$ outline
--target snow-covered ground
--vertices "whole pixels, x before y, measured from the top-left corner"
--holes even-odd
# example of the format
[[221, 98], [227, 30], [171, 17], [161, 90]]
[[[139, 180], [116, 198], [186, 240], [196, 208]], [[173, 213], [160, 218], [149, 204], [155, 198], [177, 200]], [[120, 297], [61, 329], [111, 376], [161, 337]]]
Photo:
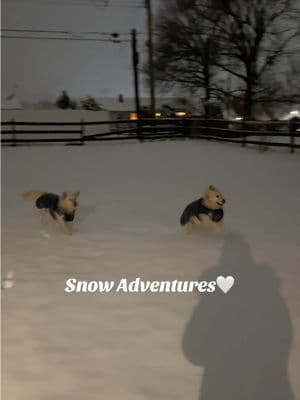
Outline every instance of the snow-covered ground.
[[[264, 153], [231, 145], [198, 141], [170, 141], [151, 143], [111, 143], [78, 147], [59, 146], [2, 148], [2, 228], [3, 242], [2, 275], [14, 273], [14, 287], [3, 290], [3, 400], [144, 400], [148, 399], [163, 400], [283, 400], [300, 399], [300, 270], [299, 155], [272, 151]], [[133, 280], [137, 277], [147, 280], [215, 280], [218, 275], [232, 275], [237, 279], [234, 288], [226, 295], [219, 290], [212, 294], [188, 293], [169, 294], [163, 293], [130, 294], [112, 292], [104, 294], [64, 293], [65, 281], [70, 278], [85, 280]], [[213, 183], [223, 191], [226, 199], [224, 233], [217, 235], [205, 233], [190, 236], [183, 233], [178, 222], [181, 211], [188, 202], [200, 196], [208, 183]], [[42, 227], [34, 205], [23, 202], [20, 193], [31, 188], [49, 191], [81, 190], [80, 203], [72, 236], [64, 236], [51, 223]]]

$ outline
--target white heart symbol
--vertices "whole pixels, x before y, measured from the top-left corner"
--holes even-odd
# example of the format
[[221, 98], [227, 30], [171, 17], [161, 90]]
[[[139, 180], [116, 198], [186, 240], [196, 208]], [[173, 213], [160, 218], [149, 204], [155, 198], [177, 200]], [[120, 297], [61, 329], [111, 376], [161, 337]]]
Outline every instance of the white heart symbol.
[[234, 277], [230, 276], [227, 276], [226, 278], [223, 276], [218, 276], [216, 281], [219, 288], [225, 293], [229, 292], [229, 291], [233, 286], [235, 281]]

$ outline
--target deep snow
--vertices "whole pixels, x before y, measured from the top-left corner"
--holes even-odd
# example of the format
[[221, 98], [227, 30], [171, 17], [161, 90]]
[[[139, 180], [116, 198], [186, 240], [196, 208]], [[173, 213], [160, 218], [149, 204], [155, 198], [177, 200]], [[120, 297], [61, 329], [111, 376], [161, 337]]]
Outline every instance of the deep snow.
[[[14, 272], [14, 287], [3, 290], [3, 395], [6, 400], [99, 400], [187, 399], [216, 400], [279, 400], [300, 399], [300, 291], [300, 259], [299, 255], [300, 221], [299, 153], [292, 155], [281, 152], [260, 153], [253, 149], [243, 149], [234, 145], [193, 141], [150, 143], [111, 143], [78, 147], [59, 146], [2, 148], [2, 230], [3, 240], [2, 275]], [[196, 280], [200, 277], [215, 279], [218, 274], [236, 276], [237, 283], [229, 294], [127, 294], [114, 292], [106, 294], [65, 294], [65, 280], [73, 277], [82, 280], [113, 280], [141, 278], [145, 280]], [[223, 191], [226, 199], [224, 232], [220, 235], [207, 234], [188, 236], [183, 233], [179, 224], [180, 213], [188, 202], [200, 196], [208, 183], [213, 183]], [[71, 237], [64, 236], [51, 224], [42, 227], [34, 205], [23, 202], [21, 192], [32, 189], [52, 191], [81, 190], [79, 209]]]

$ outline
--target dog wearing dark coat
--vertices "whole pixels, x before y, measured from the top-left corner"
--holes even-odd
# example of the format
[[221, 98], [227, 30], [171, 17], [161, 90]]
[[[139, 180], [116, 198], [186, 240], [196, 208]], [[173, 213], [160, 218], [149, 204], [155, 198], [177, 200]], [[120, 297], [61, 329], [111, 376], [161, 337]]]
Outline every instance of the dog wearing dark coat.
[[65, 192], [60, 196], [56, 194], [38, 191], [33, 190], [28, 192], [23, 193], [24, 200], [28, 200], [35, 201], [35, 205], [40, 211], [42, 215], [50, 214], [53, 219], [60, 227], [65, 234], [71, 235], [71, 231], [66, 223], [74, 220], [76, 208], [78, 204], [77, 199], [80, 193], [81, 192]]
[[206, 191], [204, 197], [196, 200], [189, 204], [184, 210], [182, 214], [180, 219], [180, 223], [185, 229], [187, 233], [191, 233], [194, 227], [198, 225], [207, 226], [212, 227], [214, 231], [219, 231], [223, 220], [224, 214], [223, 207], [225, 203], [225, 200], [221, 192], [212, 185], [210, 185]]

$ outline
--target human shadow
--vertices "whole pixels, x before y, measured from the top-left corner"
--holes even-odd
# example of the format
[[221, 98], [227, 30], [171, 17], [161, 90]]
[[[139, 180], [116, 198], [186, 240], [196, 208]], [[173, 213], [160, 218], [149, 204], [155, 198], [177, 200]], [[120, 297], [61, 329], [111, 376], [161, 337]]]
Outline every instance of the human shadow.
[[287, 367], [292, 337], [292, 327], [287, 307], [280, 293], [280, 282], [273, 269], [269, 266], [255, 264], [251, 255], [250, 247], [240, 234], [231, 233], [226, 236], [219, 264], [207, 271], [200, 277], [200, 281], [215, 281], [219, 275], [226, 276], [232, 275], [235, 279], [235, 284], [226, 295], [217, 286], [214, 293], [201, 294], [200, 302], [195, 308], [185, 328], [182, 344], [184, 354], [191, 363], [204, 368], [203, 378], [199, 398], [201, 400], [292, 400], [294, 397], [288, 376]]

